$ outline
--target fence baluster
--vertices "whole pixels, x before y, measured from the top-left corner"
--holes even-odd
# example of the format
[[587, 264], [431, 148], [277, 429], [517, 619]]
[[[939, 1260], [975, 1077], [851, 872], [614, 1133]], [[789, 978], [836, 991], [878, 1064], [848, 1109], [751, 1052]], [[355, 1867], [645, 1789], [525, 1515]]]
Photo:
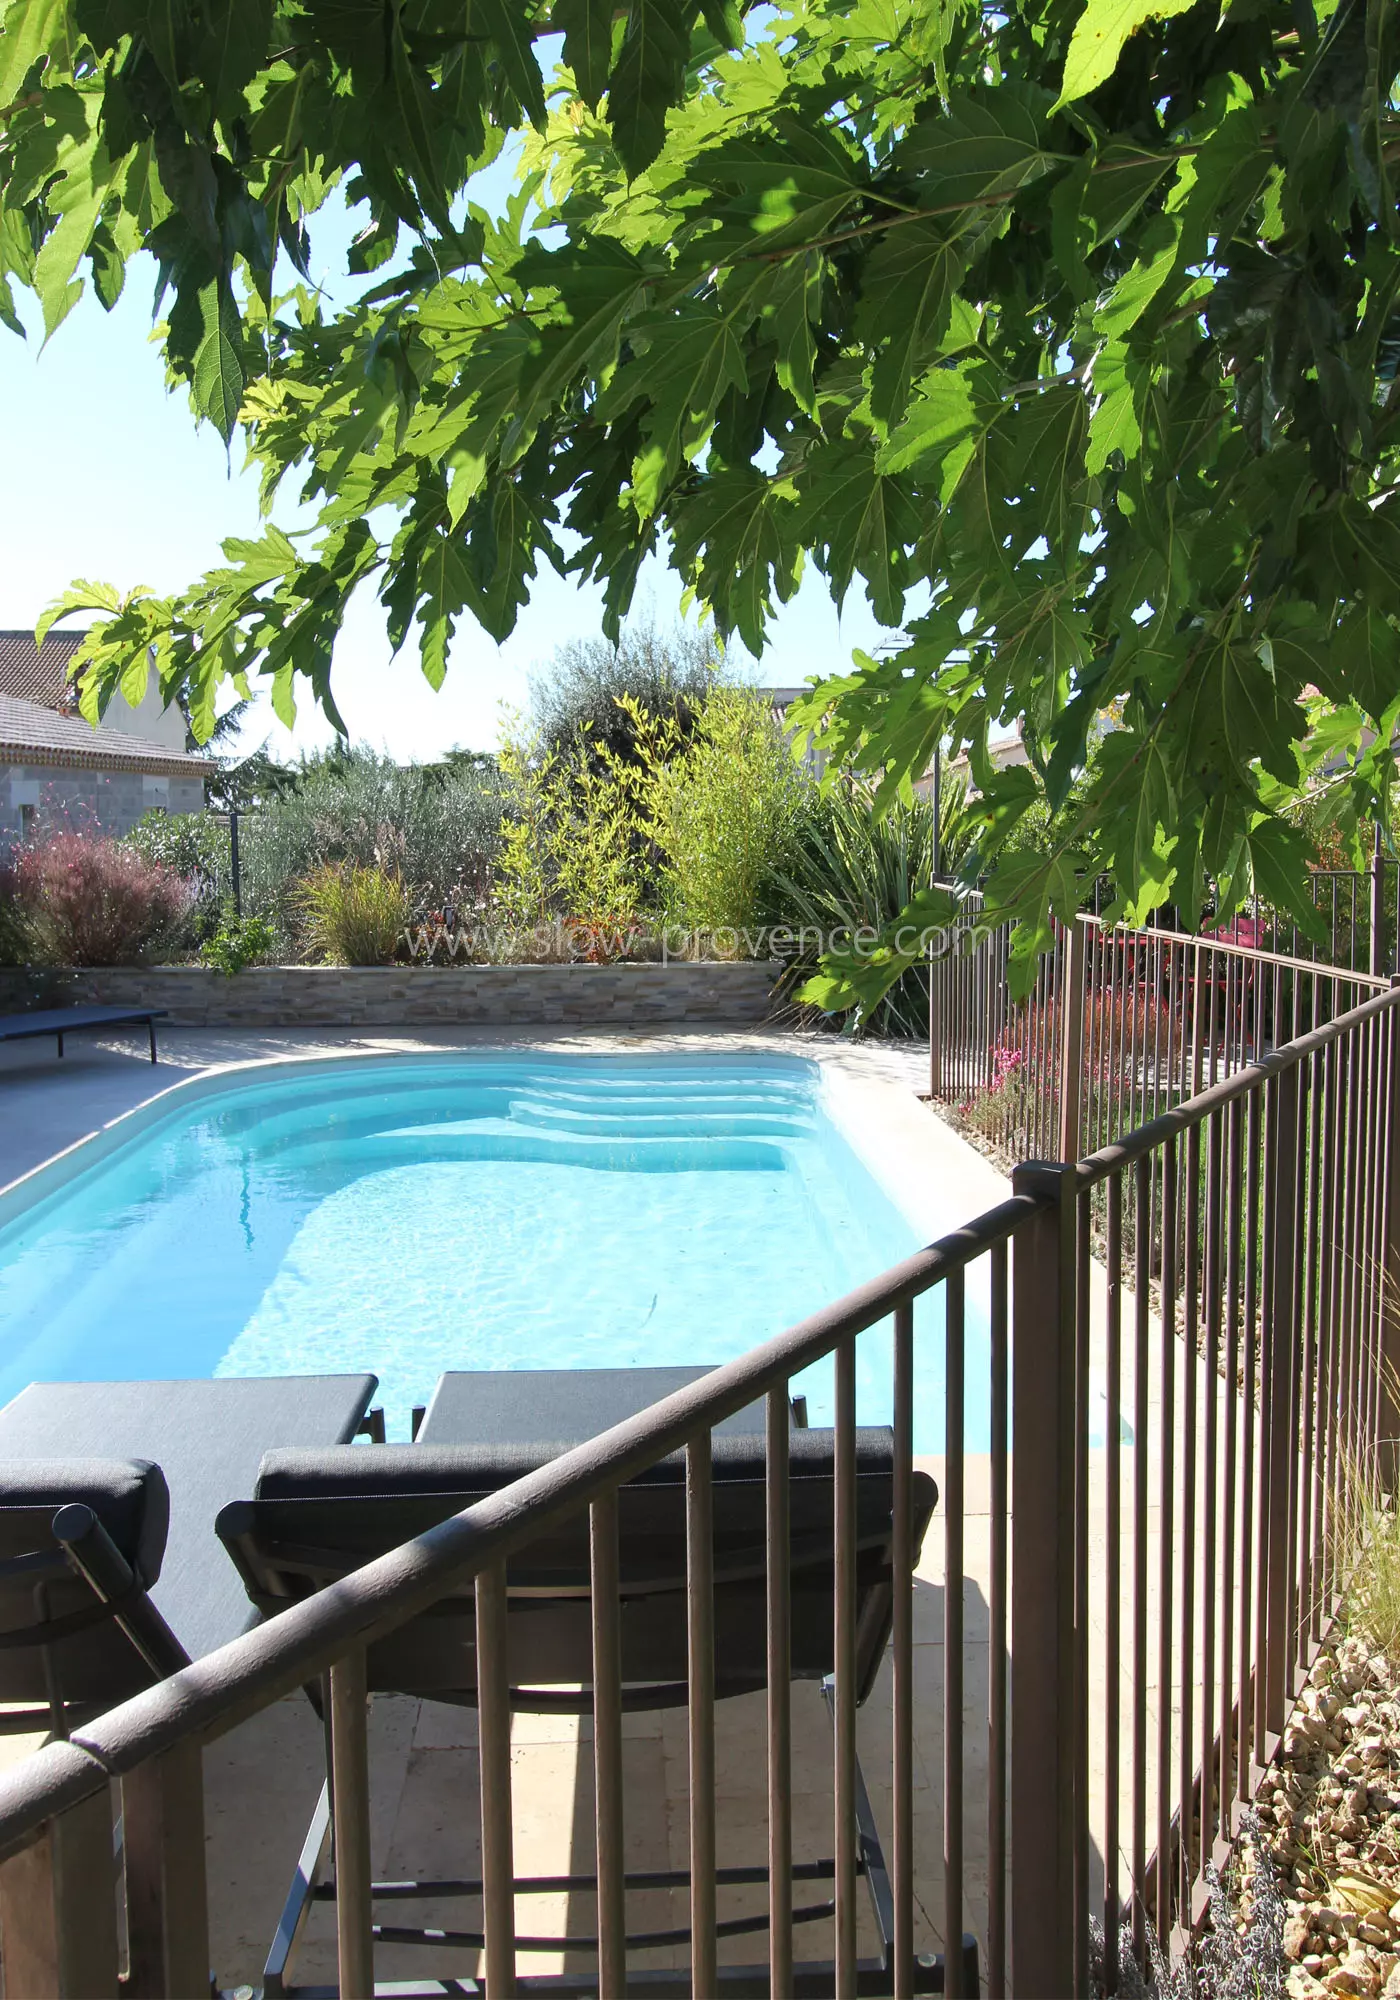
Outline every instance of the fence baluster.
[[1148, 1472], [1152, 1211], [1150, 1161], [1145, 1155], [1136, 1162], [1134, 1193], [1135, 1258], [1134, 1262], [1135, 1344], [1134, 1374], [1133, 1719], [1132, 1861], [1134, 1894], [1132, 1914], [1134, 1949], [1140, 1964], [1146, 1956], [1145, 1915], [1147, 1791]]
[[1332, 1592], [1330, 1550], [1334, 1532], [1335, 1481], [1337, 1470], [1338, 1346], [1338, 1249], [1336, 1221], [1342, 1126], [1338, 1043], [1327, 1047], [1325, 1075], [1326, 1170], [1323, 1187], [1322, 1243], [1319, 1297], [1319, 1366], [1317, 1396], [1320, 1410], [1325, 1411], [1325, 1427], [1319, 1450], [1320, 1488], [1318, 1507], [1319, 1581], [1314, 1636], [1321, 1638], [1321, 1619], [1330, 1611]]
[[329, 1669], [337, 1936], [339, 1990], [344, 2000], [372, 2000], [374, 1987], [367, 1717], [368, 1703], [365, 1649], [359, 1646]]
[[484, 1952], [487, 1991], [493, 1996], [515, 1992], [515, 1943], [513, 1829], [510, 1753], [511, 1728], [506, 1565], [503, 1561], [490, 1564], [475, 1580], [475, 1617], [478, 1666], [478, 1719], [481, 1807]]
[[991, 1517], [989, 1639], [988, 1761], [989, 1765], [988, 1835], [989, 1852], [988, 1973], [990, 2000], [1002, 2000], [1006, 1990], [1006, 1926], [1005, 1903], [1007, 1843], [1006, 1814], [1007, 1570], [1008, 1430], [1008, 1256], [1005, 1242], [996, 1245], [991, 1253], [990, 1306], [991, 1433], [990, 1438]]
[[1085, 923], [1077, 918], [1069, 924], [1066, 935], [1063, 975], [1060, 1056], [1061, 1080], [1061, 1116], [1058, 1137], [1058, 1158], [1063, 1161], [1076, 1161], [1081, 1153], [1082, 1108], [1085, 1044], [1085, 996], [1088, 932]]
[[[894, 1906], [893, 1972], [895, 2000], [909, 2000], [913, 1992], [913, 1584], [912, 1476], [913, 1404], [913, 1306], [907, 1301], [896, 1308], [894, 1324], [893, 1439], [894, 1456], [892, 1577], [893, 1767], [892, 1885]], [[774, 1993], [786, 1990], [774, 1984]]]
[[1322, 1055], [1308, 1064], [1308, 1129], [1304, 1289], [1303, 1304], [1304, 1349], [1302, 1378], [1304, 1389], [1299, 1541], [1301, 1556], [1300, 1605], [1297, 1627], [1297, 1659], [1300, 1672], [1306, 1673], [1310, 1663], [1309, 1638], [1313, 1631], [1317, 1608], [1317, 1539], [1319, 1520], [1318, 1452], [1320, 1412], [1317, 1396], [1319, 1349], [1319, 1219], [1324, 1162], [1322, 1143], [1324, 1098]]
[[696, 1998], [715, 1992], [717, 1960], [716, 1908], [714, 1575], [712, 1441], [708, 1428], [692, 1437], [686, 1448], [687, 1557], [690, 1900], [692, 1990]]
[[46, 1822], [32, 1842], [0, 1864], [0, 1909], [6, 1993], [19, 1999], [50, 1994], [57, 2000], [89, 2000], [118, 1993], [118, 1949], [110, 1792], [105, 1782], [100, 1790]]
[[964, 1273], [960, 1270], [950, 1274], [945, 1287], [946, 1369], [946, 1450], [943, 1507], [945, 1530], [944, 1625], [944, 1748], [945, 1991], [952, 2000], [960, 2000], [963, 1993], [961, 1942], [963, 1927], [963, 1681], [964, 1509], [964, 1370], [965, 1302]]
[[[1242, 1175], [1240, 1099], [1231, 1104], [1226, 1129], [1226, 1323], [1226, 1461], [1224, 1467], [1224, 1547], [1220, 1553], [1223, 1598], [1220, 1607], [1220, 1827], [1228, 1837], [1234, 1803], [1234, 1763], [1236, 1759], [1236, 1712], [1245, 1700], [1234, 1679], [1234, 1595], [1234, 1563], [1236, 1559], [1236, 1483], [1240, 1445], [1240, 1233], [1245, 1180]], [[1237, 1655], [1243, 1675], [1246, 1652], [1243, 1641]]]
[[1119, 1984], [1120, 1867], [1121, 1513], [1122, 1289], [1122, 1177], [1114, 1172], [1106, 1185], [1106, 1242], [1105, 1575], [1104, 1630], [1104, 1753], [1105, 1789], [1104, 1828], [1104, 1994], [1115, 1995]]
[[[1182, 1371], [1181, 1579], [1179, 1645], [1181, 1665], [1181, 1718], [1178, 1743], [1178, 1797], [1180, 1868], [1179, 1888], [1182, 1921], [1190, 1923], [1191, 1894], [1197, 1868], [1193, 1826], [1196, 1647], [1196, 1573], [1198, 1345], [1200, 1292], [1200, 1126], [1193, 1124], [1186, 1135], [1183, 1216], [1184, 1273]], [[1199, 1042], [1192, 1062], [1199, 1062]], [[1199, 984], [1195, 1008], [1199, 1013]]]
[[854, 1341], [843, 1340], [835, 1351], [834, 1640], [835, 1683], [834, 1752], [836, 1978], [836, 2000], [854, 2000], [857, 1988], [857, 1866], [855, 1690], [856, 1638], [856, 1519], [855, 1450], [856, 1382]]
[[1073, 1539], [1062, 1532], [1075, 1506], [1073, 1434], [1074, 1232], [1069, 1168], [1022, 1166], [1013, 1177], [1014, 1192], [1036, 1196], [1042, 1205], [1016, 1233], [1014, 1272], [1012, 1514], [1016, 1525], [1012, 1543], [1013, 1641], [1019, 1657], [1036, 1660], [1036, 1672], [1013, 1675], [1011, 1697], [1012, 1980], [1023, 1992], [1070, 1993], [1073, 1985], [1074, 1889], [1073, 1853], [1075, 1752], [1071, 1733], [1062, 1724], [1072, 1710], [1074, 1675]]
[[1091, 1196], [1087, 1191], [1075, 1200], [1075, 1296], [1073, 1414], [1074, 1518], [1074, 1562], [1073, 1583], [1075, 1635], [1073, 1709], [1076, 1752], [1074, 1856], [1074, 1992], [1086, 1993], [1089, 1979], [1090, 1863], [1089, 1767], [1089, 1493], [1091, 1222]]
[[1158, 1643], [1156, 1794], [1157, 1798], [1156, 1927], [1159, 1946], [1167, 1949], [1172, 1923], [1172, 1868], [1171, 1755], [1173, 1666], [1172, 1619], [1174, 1564], [1175, 1430], [1176, 1265], [1178, 1172], [1176, 1140], [1170, 1136], [1162, 1146], [1161, 1189], [1160, 1435], [1159, 1544], [1157, 1627]]
[[1205, 1311], [1205, 1347], [1203, 1387], [1206, 1400], [1204, 1431], [1202, 1637], [1203, 1677], [1201, 1707], [1201, 1818], [1200, 1855], [1202, 1864], [1212, 1858], [1215, 1842], [1217, 1790], [1215, 1741], [1216, 1729], [1215, 1679], [1217, 1655], [1217, 1622], [1218, 1426], [1220, 1391], [1221, 1241], [1223, 1187], [1222, 1114], [1218, 1112], [1207, 1121], [1206, 1210], [1203, 1292]]
[[[765, 1521], [767, 1560], [767, 1713], [770, 1990], [775, 1995], [792, 1990], [792, 1798], [790, 1690], [791, 1666], [789, 1434], [791, 1419], [787, 1382], [769, 1391], [766, 1409]], [[898, 1878], [898, 1831], [896, 1826], [896, 1882]]]
[[1270, 1213], [1271, 1264], [1268, 1303], [1262, 1327], [1261, 1408], [1264, 1423], [1265, 1537], [1260, 1551], [1265, 1568], [1259, 1583], [1265, 1615], [1262, 1669], [1263, 1704], [1257, 1721], [1261, 1762], [1271, 1748], [1267, 1737], [1282, 1732], [1285, 1717], [1291, 1584], [1289, 1573], [1289, 1501], [1292, 1488], [1296, 1433], [1290, 1419], [1294, 1406], [1296, 1347], [1294, 1320], [1295, 1274], [1294, 1197], [1297, 1171], [1298, 1072], [1290, 1067], [1270, 1083], [1267, 1203]]
[[626, 1985], [626, 1938], [621, 1647], [618, 1496], [615, 1488], [595, 1500], [590, 1507], [590, 1576], [594, 1696], [595, 1829], [597, 1877], [598, 1971], [600, 2000], [624, 2000]]
[[[1396, 1160], [1400, 1142], [1400, 1009], [1392, 1009], [1385, 1023], [1388, 1045], [1387, 1141], [1384, 1158], [1382, 1265], [1381, 1271], [1382, 1311], [1380, 1386], [1381, 1405], [1380, 1436], [1382, 1455], [1379, 1468], [1386, 1484], [1393, 1492], [1397, 1483], [1397, 1443], [1400, 1439], [1400, 1160]], [[1396, 926], [1396, 951], [1400, 955], [1400, 917]]]
[[1249, 1094], [1245, 1151], [1244, 1296], [1244, 1339], [1241, 1489], [1242, 1496], [1240, 1614], [1239, 1638], [1241, 1679], [1237, 1755], [1237, 1790], [1241, 1804], [1252, 1796], [1253, 1715], [1254, 1689], [1258, 1674], [1259, 1657], [1253, 1621], [1256, 1506], [1256, 1458], [1258, 1373], [1260, 1196], [1260, 1114], [1261, 1092]]
[[198, 1739], [189, 1737], [161, 1756], [142, 1765], [122, 1779], [123, 1847], [128, 1929], [128, 1976], [125, 1989], [130, 2000], [179, 2000], [208, 1986], [210, 1965], [205, 1849], [202, 1749]]

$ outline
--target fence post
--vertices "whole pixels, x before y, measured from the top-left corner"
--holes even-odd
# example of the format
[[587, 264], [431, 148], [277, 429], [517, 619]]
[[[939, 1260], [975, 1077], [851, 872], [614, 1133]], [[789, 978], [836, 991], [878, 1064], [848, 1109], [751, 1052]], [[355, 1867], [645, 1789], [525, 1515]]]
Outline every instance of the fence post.
[[121, 1781], [127, 1902], [129, 1975], [125, 1989], [131, 2000], [178, 2000], [207, 1991], [210, 1977], [205, 1849], [202, 1749], [198, 1739], [187, 1738], [159, 1757], [140, 1766]]
[[48, 1822], [36, 1842], [0, 1865], [0, 1929], [3, 1933], [5, 1993], [15, 1996], [53, 1996], [55, 2000], [113, 2000], [118, 1991], [116, 1892], [110, 1791], [107, 1786]]
[[[1297, 1445], [1292, 1423], [1294, 1375], [1299, 1364], [1296, 1333], [1296, 1212], [1300, 1078], [1295, 1064], [1280, 1072], [1267, 1087], [1263, 1197], [1272, 1215], [1265, 1239], [1272, 1251], [1267, 1307], [1261, 1321], [1260, 1401], [1263, 1424], [1261, 1459], [1260, 1581], [1264, 1650], [1259, 1666], [1262, 1706], [1255, 1711], [1263, 1731], [1281, 1735], [1286, 1717], [1288, 1664], [1291, 1654], [1290, 1502]], [[1273, 1747], [1264, 1737], [1255, 1748], [1258, 1762], [1266, 1763]]]
[[[943, 1073], [941, 1035], [941, 995], [939, 991], [939, 973], [941, 958], [930, 943], [929, 952], [930, 987], [929, 992], [930, 1083], [931, 1100], [936, 1103], [942, 1099]], [[933, 828], [930, 878], [932, 887], [938, 888], [941, 874], [941, 740], [935, 744], [933, 763], [932, 808]]]
[[1080, 1157], [1084, 1068], [1084, 1013], [1088, 932], [1087, 925], [1077, 915], [1068, 926], [1064, 979], [1061, 1047], [1059, 1155], [1062, 1162], [1073, 1163]]
[[943, 1097], [942, 1004], [940, 975], [944, 958], [929, 944], [929, 1084], [931, 1100], [937, 1104]]
[[1373, 977], [1384, 977], [1385, 956], [1384, 947], [1384, 929], [1385, 925], [1383, 835], [1381, 822], [1376, 820], [1373, 831], [1373, 849], [1369, 875], [1369, 971]]
[[239, 810], [231, 807], [229, 815], [231, 887], [235, 917], [241, 919], [241, 865], [239, 831]]
[[1012, 1990], [1018, 2000], [1073, 1993], [1075, 1775], [1074, 1486], [1075, 1180], [1072, 1167], [1031, 1163], [1015, 1168], [1013, 1190], [1040, 1203], [1014, 1236], [1012, 1374], [1012, 1656], [1010, 1789]]
[[1400, 974], [1391, 977], [1392, 1003], [1386, 1022], [1388, 1041], [1388, 1081], [1383, 1168], [1384, 1172], [1384, 1199], [1382, 1268], [1381, 1373], [1379, 1404], [1379, 1472], [1392, 1493], [1400, 1482]]

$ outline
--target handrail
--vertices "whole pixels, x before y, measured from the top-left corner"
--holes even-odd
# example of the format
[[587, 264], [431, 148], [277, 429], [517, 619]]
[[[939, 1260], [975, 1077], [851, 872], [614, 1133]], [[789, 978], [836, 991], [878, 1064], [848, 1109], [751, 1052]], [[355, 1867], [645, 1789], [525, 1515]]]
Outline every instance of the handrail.
[[48, 1819], [194, 1735], [208, 1741], [314, 1678], [353, 1647], [405, 1623], [484, 1567], [741, 1409], [1000, 1243], [1043, 1204], [1031, 1196], [1017, 1194], [759, 1346], [353, 1572], [74, 1732], [69, 1742], [51, 1743], [0, 1776], [0, 1860], [28, 1845]]
[[1085, 927], [1099, 929], [1105, 936], [1121, 933], [1128, 937], [1172, 944], [1229, 955], [1250, 962], [1277, 966], [1316, 978], [1344, 981], [1382, 991], [1388, 990], [1391, 984], [1389, 977], [1322, 961], [1305, 959], [1245, 944], [1234, 938], [1163, 929], [1135, 927], [1122, 923], [1109, 924], [1098, 913], [1081, 911], [1077, 918]]
[[1387, 981], [1385, 989], [1349, 1011], [1254, 1060], [1163, 1113], [1129, 1135], [1080, 1160], [1074, 1168], [1076, 1192], [1085, 1192], [1131, 1163], [1151, 1153], [1167, 1139], [1205, 1121], [1214, 1112], [1235, 1099], [1249, 1094], [1261, 1081], [1290, 1070], [1370, 1018], [1387, 1012], [1400, 1001], [1400, 984]]

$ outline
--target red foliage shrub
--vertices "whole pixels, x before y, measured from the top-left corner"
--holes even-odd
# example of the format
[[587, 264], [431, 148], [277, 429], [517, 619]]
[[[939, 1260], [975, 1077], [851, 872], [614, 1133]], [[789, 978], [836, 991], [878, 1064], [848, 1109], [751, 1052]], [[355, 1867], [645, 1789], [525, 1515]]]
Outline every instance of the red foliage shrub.
[[1177, 1024], [1169, 1007], [1156, 993], [1141, 985], [1110, 992], [1101, 989], [1086, 996], [1084, 1029], [1086, 1057], [1104, 1064], [1111, 1060], [1168, 1059], [1174, 1054], [1179, 1037]]
[[18, 847], [7, 868], [14, 899], [27, 920], [36, 955], [50, 963], [68, 966], [102, 966], [139, 963], [155, 947], [172, 936], [192, 908], [195, 888], [168, 867], [149, 862], [117, 840], [70, 831], [54, 831]]

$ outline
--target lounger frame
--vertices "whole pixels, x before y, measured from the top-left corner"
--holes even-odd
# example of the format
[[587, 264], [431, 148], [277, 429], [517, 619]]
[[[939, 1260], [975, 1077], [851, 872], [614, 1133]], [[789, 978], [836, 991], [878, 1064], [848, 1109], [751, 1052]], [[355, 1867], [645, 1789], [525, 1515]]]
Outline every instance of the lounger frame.
[[[331, 1787], [329, 1779], [322, 1788], [263, 1971], [264, 2000], [335, 2000], [337, 1988], [294, 1984], [292, 1968], [314, 1905], [335, 1902]], [[858, 1991], [863, 1995], [888, 1995], [893, 1987], [894, 1904], [890, 1877], [866, 1782], [857, 1757], [855, 1796], [858, 1843], [857, 1871], [865, 1883], [879, 1941], [879, 1955], [857, 1961]], [[482, 1899], [482, 1879], [374, 1881], [371, 1894], [377, 1903]], [[445, 1930], [376, 1922], [374, 1942], [461, 1951], [484, 1950], [484, 1930]], [[628, 2000], [672, 2000], [691, 1991], [690, 1969], [628, 1967]], [[771, 2000], [767, 1963], [720, 1965], [716, 1973], [725, 2000]], [[516, 1974], [517, 1992], [583, 1996], [598, 1993], [597, 1973]], [[407, 2000], [418, 1994], [485, 1994], [484, 1983], [455, 1973], [445, 1982], [379, 1982], [375, 1993]], [[793, 1963], [793, 2000], [814, 2000], [835, 1992], [835, 1963], [818, 1960]], [[597, 1874], [515, 1877], [515, 1895], [584, 1893], [597, 1888]], [[596, 1935], [516, 1935], [517, 1952], [591, 1953], [599, 1949]], [[689, 1889], [691, 1878], [688, 1868], [626, 1872], [625, 1890]], [[628, 1932], [625, 1943], [629, 1952], [690, 1944], [689, 1925], [660, 1932]], [[915, 1960], [915, 1991], [921, 1995], [944, 1992], [943, 1954], [922, 1954]], [[767, 1867], [717, 1867], [713, 1876], [718, 1887], [768, 1884]], [[793, 1863], [793, 1885], [834, 1880], [834, 1857]], [[770, 1917], [765, 1913], [718, 1922], [718, 1938], [766, 1933]], [[835, 1919], [834, 1897], [793, 1907], [793, 1926]], [[963, 1937], [964, 1992], [979, 1991], [977, 1942], [970, 1934]], [[834, 1726], [833, 1682], [828, 1678], [821, 1687]]]

